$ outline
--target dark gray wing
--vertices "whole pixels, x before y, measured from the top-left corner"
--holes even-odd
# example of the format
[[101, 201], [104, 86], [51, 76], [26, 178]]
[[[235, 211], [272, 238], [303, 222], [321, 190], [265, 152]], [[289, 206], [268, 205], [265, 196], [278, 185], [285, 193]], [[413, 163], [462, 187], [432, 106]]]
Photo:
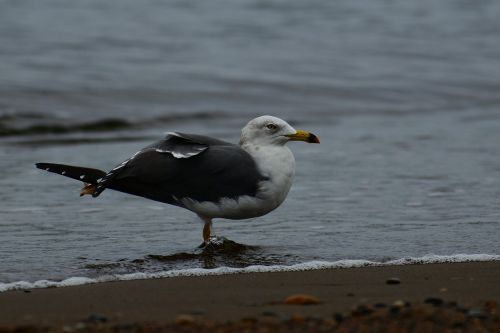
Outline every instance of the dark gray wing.
[[164, 140], [160, 140], [145, 148], [145, 149], [154, 148], [159, 152], [172, 154], [175, 158], [188, 158], [198, 154], [207, 149], [209, 145], [232, 145], [232, 144], [224, 141], [204, 136], [174, 132], [168, 134]]
[[125, 168], [129, 164], [140, 155], [154, 151], [158, 153], [170, 154], [176, 158], [187, 158], [200, 153], [208, 148], [209, 143], [215, 140], [220, 142], [222, 144], [231, 144], [208, 137], [172, 132], [174, 133], [168, 133], [165, 138], [154, 143], [144, 148], [136, 153], [131, 157], [120, 164], [107, 173], [97, 184], [96, 190], [93, 194], [94, 198], [98, 196], [107, 188], [110, 188], [110, 185], [117, 175], [123, 172]]
[[98, 194], [107, 188], [148, 198], [154, 200], [182, 206], [176, 199], [189, 198], [199, 201], [209, 201], [216, 202], [225, 197], [234, 198], [243, 195], [255, 195], [259, 181], [266, 179], [259, 171], [252, 157], [245, 151], [236, 145], [203, 136], [177, 133], [145, 148], [110, 172], [98, 185]]

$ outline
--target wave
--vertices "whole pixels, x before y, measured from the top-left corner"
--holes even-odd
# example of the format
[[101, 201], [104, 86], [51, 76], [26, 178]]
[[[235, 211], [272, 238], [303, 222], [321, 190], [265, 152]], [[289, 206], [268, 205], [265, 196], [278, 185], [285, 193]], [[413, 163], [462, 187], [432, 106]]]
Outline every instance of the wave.
[[19, 128], [15, 127], [8, 127], [4, 125], [0, 127], [0, 136], [17, 136], [22, 135], [45, 134], [63, 134], [77, 132], [92, 132], [113, 131], [126, 129], [134, 126], [131, 122], [124, 120], [111, 118], [97, 121], [78, 124], [65, 125], [63, 124], [43, 124], [31, 125]]
[[222, 267], [211, 269], [195, 268], [155, 272], [151, 273], [135, 272], [137, 273], [105, 275], [97, 278], [79, 277], [71, 277], [61, 281], [39, 280], [34, 282], [20, 281], [8, 283], [0, 283], [0, 292], [12, 290], [22, 290], [40, 288], [47, 288], [72, 286], [105, 282], [178, 277], [220, 275], [269, 272], [288, 272], [338, 268], [349, 268], [383, 266], [390, 266], [418, 264], [455, 263], [471, 262], [494, 261], [500, 261], [500, 255], [484, 254], [471, 254], [437, 255], [431, 254], [420, 257], [408, 257], [382, 262], [364, 260], [348, 259], [331, 262], [325, 261], [311, 261], [303, 263], [291, 265], [269, 265], [271, 266], [257, 265], [249, 266], [242, 268]]
[[[60, 119], [52, 119], [44, 118], [39, 115], [25, 114], [0, 116], [0, 137], [53, 134], [58, 135], [72, 133], [101, 132], [108, 132], [121, 131], [133, 128], [143, 128], [148, 126], [175, 122], [181, 121], [215, 119], [226, 115], [219, 112], [194, 112], [185, 114], [173, 114], [135, 121], [119, 118], [107, 118], [86, 122], [68, 124], [62, 123]], [[21, 126], [15, 123], [24, 123], [27, 119], [36, 121], [35, 123]]]

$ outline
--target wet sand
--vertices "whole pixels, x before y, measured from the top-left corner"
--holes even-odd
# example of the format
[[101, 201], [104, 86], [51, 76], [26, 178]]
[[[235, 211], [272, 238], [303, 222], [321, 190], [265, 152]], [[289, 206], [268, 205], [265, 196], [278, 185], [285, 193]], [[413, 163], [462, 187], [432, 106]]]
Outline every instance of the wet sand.
[[[0, 327], [9, 328], [28, 326], [60, 328], [83, 323], [95, 323], [109, 327], [128, 324], [143, 324], [166, 325], [170, 323], [201, 322], [223, 323], [228, 321], [237, 322], [259, 318], [275, 318], [279, 320], [303, 318], [334, 318], [350, 314], [362, 304], [374, 309], [413, 305], [432, 306], [448, 304], [468, 310], [496, 304], [500, 301], [500, 262], [474, 262], [470, 263], [454, 263], [319, 270], [298, 272], [256, 273], [216, 276], [188, 277], [113, 282], [60, 288], [22, 290], [0, 293]], [[304, 305], [284, 305], [285, 298], [296, 294], [304, 294], [317, 298], [320, 304]]]

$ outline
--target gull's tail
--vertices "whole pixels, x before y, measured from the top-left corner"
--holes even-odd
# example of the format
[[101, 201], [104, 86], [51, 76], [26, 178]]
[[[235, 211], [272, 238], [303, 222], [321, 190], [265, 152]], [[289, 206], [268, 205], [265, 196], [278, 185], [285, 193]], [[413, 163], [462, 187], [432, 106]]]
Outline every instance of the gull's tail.
[[77, 166], [73, 166], [60, 164], [48, 163], [36, 163], [36, 167], [43, 170], [54, 173], [62, 175], [70, 178], [84, 182], [85, 184], [81, 192], [80, 191], [80, 196], [87, 194], [93, 194], [95, 190], [95, 186], [100, 178], [104, 177], [107, 174], [104, 171], [96, 169]]

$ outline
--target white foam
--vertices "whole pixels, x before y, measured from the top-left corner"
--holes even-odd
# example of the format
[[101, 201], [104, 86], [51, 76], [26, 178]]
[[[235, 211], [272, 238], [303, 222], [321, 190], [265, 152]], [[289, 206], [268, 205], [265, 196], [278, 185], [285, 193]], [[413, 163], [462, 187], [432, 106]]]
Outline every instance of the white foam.
[[0, 292], [11, 290], [18, 290], [39, 288], [60, 287], [72, 286], [112, 281], [119, 281], [162, 278], [194, 276], [222, 275], [233, 274], [267, 272], [275, 272], [302, 271], [335, 268], [350, 268], [374, 266], [383, 266], [417, 264], [451, 263], [466, 262], [500, 261], [500, 255], [484, 254], [471, 254], [437, 255], [431, 254], [420, 257], [409, 257], [383, 262], [379, 262], [364, 260], [341, 260], [332, 262], [324, 261], [312, 261], [288, 266], [282, 265], [273, 265], [269, 266], [257, 265], [241, 268], [221, 267], [213, 269], [194, 268], [179, 270], [174, 270], [151, 273], [145, 273], [141, 272], [126, 274], [107, 275], [96, 278], [78, 277], [73, 277], [60, 281], [41, 280], [33, 282], [21, 281], [6, 283], [0, 283]]

